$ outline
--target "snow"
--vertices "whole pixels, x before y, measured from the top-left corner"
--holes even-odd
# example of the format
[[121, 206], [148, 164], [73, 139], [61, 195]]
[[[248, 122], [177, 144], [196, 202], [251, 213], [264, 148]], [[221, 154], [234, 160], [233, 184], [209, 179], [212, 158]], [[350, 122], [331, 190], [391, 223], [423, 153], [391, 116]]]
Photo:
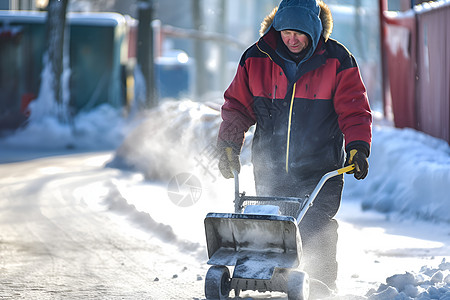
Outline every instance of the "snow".
[[[98, 13], [92, 12], [70, 12], [67, 14], [68, 18], [68, 22], [72, 24], [82, 25], [87, 24], [94, 24], [98, 26], [118, 26], [123, 25], [126, 21], [125, 17], [121, 14], [109, 12], [102, 12]], [[1, 10], [0, 15], [4, 19], [8, 20], [9, 19], [16, 21], [19, 21], [31, 23], [45, 23], [46, 13], [44, 12], [36, 11], [16, 10], [18, 11], [10, 10]]]
[[[44, 111], [42, 117], [32, 119], [32, 126], [28, 126], [16, 131], [14, 134], [3, 137], [1, 143], [6, 149], [13, 148], [21, 149], [24, 151], [32, 149], [37, 151], [48, 150], [54, 150], [59, 151], [76, 148], [83, 151], [92, 150], [101, 150], [110, 149], [119, 146], [130, 124], [126, 123], [121, 112], [106, 104], [99, 107], [94, 111], [87, 112], [76, 116], [72, 122], [67, 124], [61, 124], [57, 118], [52, 116], [48, 116]], [[38, 102], [33, 101], [31, 108]]]
[[349, 180], [346, 185], [346, 191], [348, 195], [359, 194], [361, 198], [363, 209], [373, 209], [383, 213], [397, 212], [410, 216], [437, 221], [450, 222], [450, 207], [448, 203], [449, 198], [447, 186], [450, 182], [450, 147], [445, 141], [437, 139], [411, 129], [400, 130], [395, 128], [375, 126], [374, 131], [374, 141], [370, 161], [370, 173], [363, 185], [353, 180]]
[[[28, 126], [0, 139], [0, 161], [19, 169], [22, 161], [31, 161], [39, 157], [58, 157], [58, 164], [38, 166], [36, 174], [31, 172], [20, 180], [51, 176], [55, 187], [65, 184], [73, 190], [65, 197], [73, 197], [73, 201], [86, 203], [95, 210], [102, 210], [146, 232], [150, 232], [163, 243], [173, 245], [180, 252], [196, 259], [202, 264], [207, 260], [206, 256], [203, 220], [207, 212], [233, 212], [234, 181], [222, 179], [216, 166], [215, 138], [220, 121], [219, 102], [201, 103], [188, 100], [164, 101], [154, 110], [136, 113], [127, 119], [125, 112], [103, 105], [92, 111], [80, 114], [69, 124], [62, 124], [50, 115], [34, 119]], [[450, 180], [450, 146], [445, 142], [410, 129], [397, 129], [378, 118], [374, 126], [369, 175], [364, 181], [357, 181], [347, 174], [342, 208], [338, 215], [340, 224], [338, 260], [340, 265], [339, 294], [334, 299], [450, 299], [450, 209], [448, 191]], [[242, 156], [241, 186], [249, 195], [254, 193], [250, 157], [251, 131], [247, 134]], [[78, 167], [74, 162], [81, 159], [88, 165], [102, 167], [89, 169], [88, 178], [72, 178], [70, 183], [61, 179]], [[186, 185], [179, 183], [179, 190], [169, 188], [168, 182], [179, 174], [188, 173], [197, 176], [199, 184]], [[192, 205], [180, 206], [170, 197], [170, 193], [185, 194], [198, 190], [202, 194], [192, 194]], [[31, 196], [35, 187], [24, 184], [15, 193]], [[19, 185], [14, 177], [1, 176], [1, 185]], [[101, 183], [88, 179], [95, 174], [96, 179], [102, 178]], [[159, 274], [159, 278], [169, 277], [169, 274]], [[254, 293], [248, 297], [259, 298]]]
[[279, 207], [274, 205], [249, 205], [245, 207], [244, 212], [246, 214], [250, 214], [269, 215], [278, 215], [280, 211]]
[[423, 13], [428, 12], [441, 6], [450, 6], [450, 1], [448, 0], [436, 0], [438, 1], [433, 1], [425, 2], [420, 5], [416, 5], [413, 10], [417, 13]]
[[423, 267], [419, 272], [415, 273], [407, 272], [403, 274], [397, 274], [387, 278], [386, 280], [386, 284], [382, 284], [377, 291], [369, 290], [368, 297], [369, 300], [386, 299], [450, 299], [450, 265], [445, 260], [436, 268]]

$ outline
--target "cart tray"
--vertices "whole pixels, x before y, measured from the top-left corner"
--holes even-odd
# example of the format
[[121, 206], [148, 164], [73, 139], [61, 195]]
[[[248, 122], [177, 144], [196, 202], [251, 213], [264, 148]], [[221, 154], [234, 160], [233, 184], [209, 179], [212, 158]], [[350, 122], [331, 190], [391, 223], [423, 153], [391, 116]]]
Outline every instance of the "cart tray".
[[300, 262], [301, 252], [301, 241], [296, 220], [292, 216], [273, 215], [263, 215], [220, 213], [209, 213], [205, 219], [205, 228], [208, 247], [208, 255], [209, 259], [208, 264], [219, 265], [236, 266], [233, 277], [241, 278], [270, 279], [275, 267], [284, 268], [294, 268], [298, 266]]

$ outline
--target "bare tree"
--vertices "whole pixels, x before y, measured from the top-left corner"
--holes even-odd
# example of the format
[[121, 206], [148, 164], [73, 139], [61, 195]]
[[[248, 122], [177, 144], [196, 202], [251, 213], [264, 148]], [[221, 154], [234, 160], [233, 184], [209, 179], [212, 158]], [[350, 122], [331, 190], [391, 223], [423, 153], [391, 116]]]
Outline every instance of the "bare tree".
[[[50, 80], [52, 80], [51, 86], [53, 91], [55, 100], [60, 108], [63, 103], [62, 99], [61, 78], [63, 70], [63, 56], [64, 36], [66, 20], [66, 13], [68, 2], [68, 0], [49, 0], [48, 6], [47, 8], [48, 12], [47, 14], [46, 29], [47, 44], [46, 44], [48, 59], [48, 64], [50, 64], [50, 71], [51, 73]], [[61, 108], [59, 115], [60, 120], [65, 119], [64, 113]]]

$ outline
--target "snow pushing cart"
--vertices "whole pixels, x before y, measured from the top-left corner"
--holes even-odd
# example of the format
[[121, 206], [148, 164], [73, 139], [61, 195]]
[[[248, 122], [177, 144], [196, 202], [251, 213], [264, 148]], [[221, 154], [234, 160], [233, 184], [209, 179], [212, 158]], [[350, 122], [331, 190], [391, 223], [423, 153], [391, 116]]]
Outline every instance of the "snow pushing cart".
[[[354, 164], [328, 173], [323, 176], [310, 196], [306, 196], [305, 199], [290, 197], [269, 197], [247, 196], [239, 191], [239, 181], [237, 172], [234, 172], [235, 184], [235, 213], [208, 213], [204, 221], [205, 227], [207, 246], [210, 267], [205, 277], [205, 295], [207, 299], [227, 299], [230, 292], [233, 288], [237, 297], [242, 290], [252, 290], [261, 292], [276, 291], [287, 293], [289, 300], [306, 300], [309, 296], [309, 276], [299, 268], [302, 251], [301, 240], [298, 225], [313, 202], [327, 180], [333, 177], [354, 170]], [[232, 278], [228, 266], [234, 266]]]

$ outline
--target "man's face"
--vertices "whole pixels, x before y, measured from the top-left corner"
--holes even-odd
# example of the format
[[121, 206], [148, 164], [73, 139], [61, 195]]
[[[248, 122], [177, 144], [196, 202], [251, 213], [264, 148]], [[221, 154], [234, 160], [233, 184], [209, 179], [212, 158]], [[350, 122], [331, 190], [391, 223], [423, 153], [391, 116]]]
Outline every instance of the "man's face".
[[281, 31], [281, 36], [284, 43], [292, 53], [296, 53], [297, 54], [299, 53], [307, 47], [309, 43], [309, 40], [308, 36], [302, 33], [292, 30], [285, 30]]

